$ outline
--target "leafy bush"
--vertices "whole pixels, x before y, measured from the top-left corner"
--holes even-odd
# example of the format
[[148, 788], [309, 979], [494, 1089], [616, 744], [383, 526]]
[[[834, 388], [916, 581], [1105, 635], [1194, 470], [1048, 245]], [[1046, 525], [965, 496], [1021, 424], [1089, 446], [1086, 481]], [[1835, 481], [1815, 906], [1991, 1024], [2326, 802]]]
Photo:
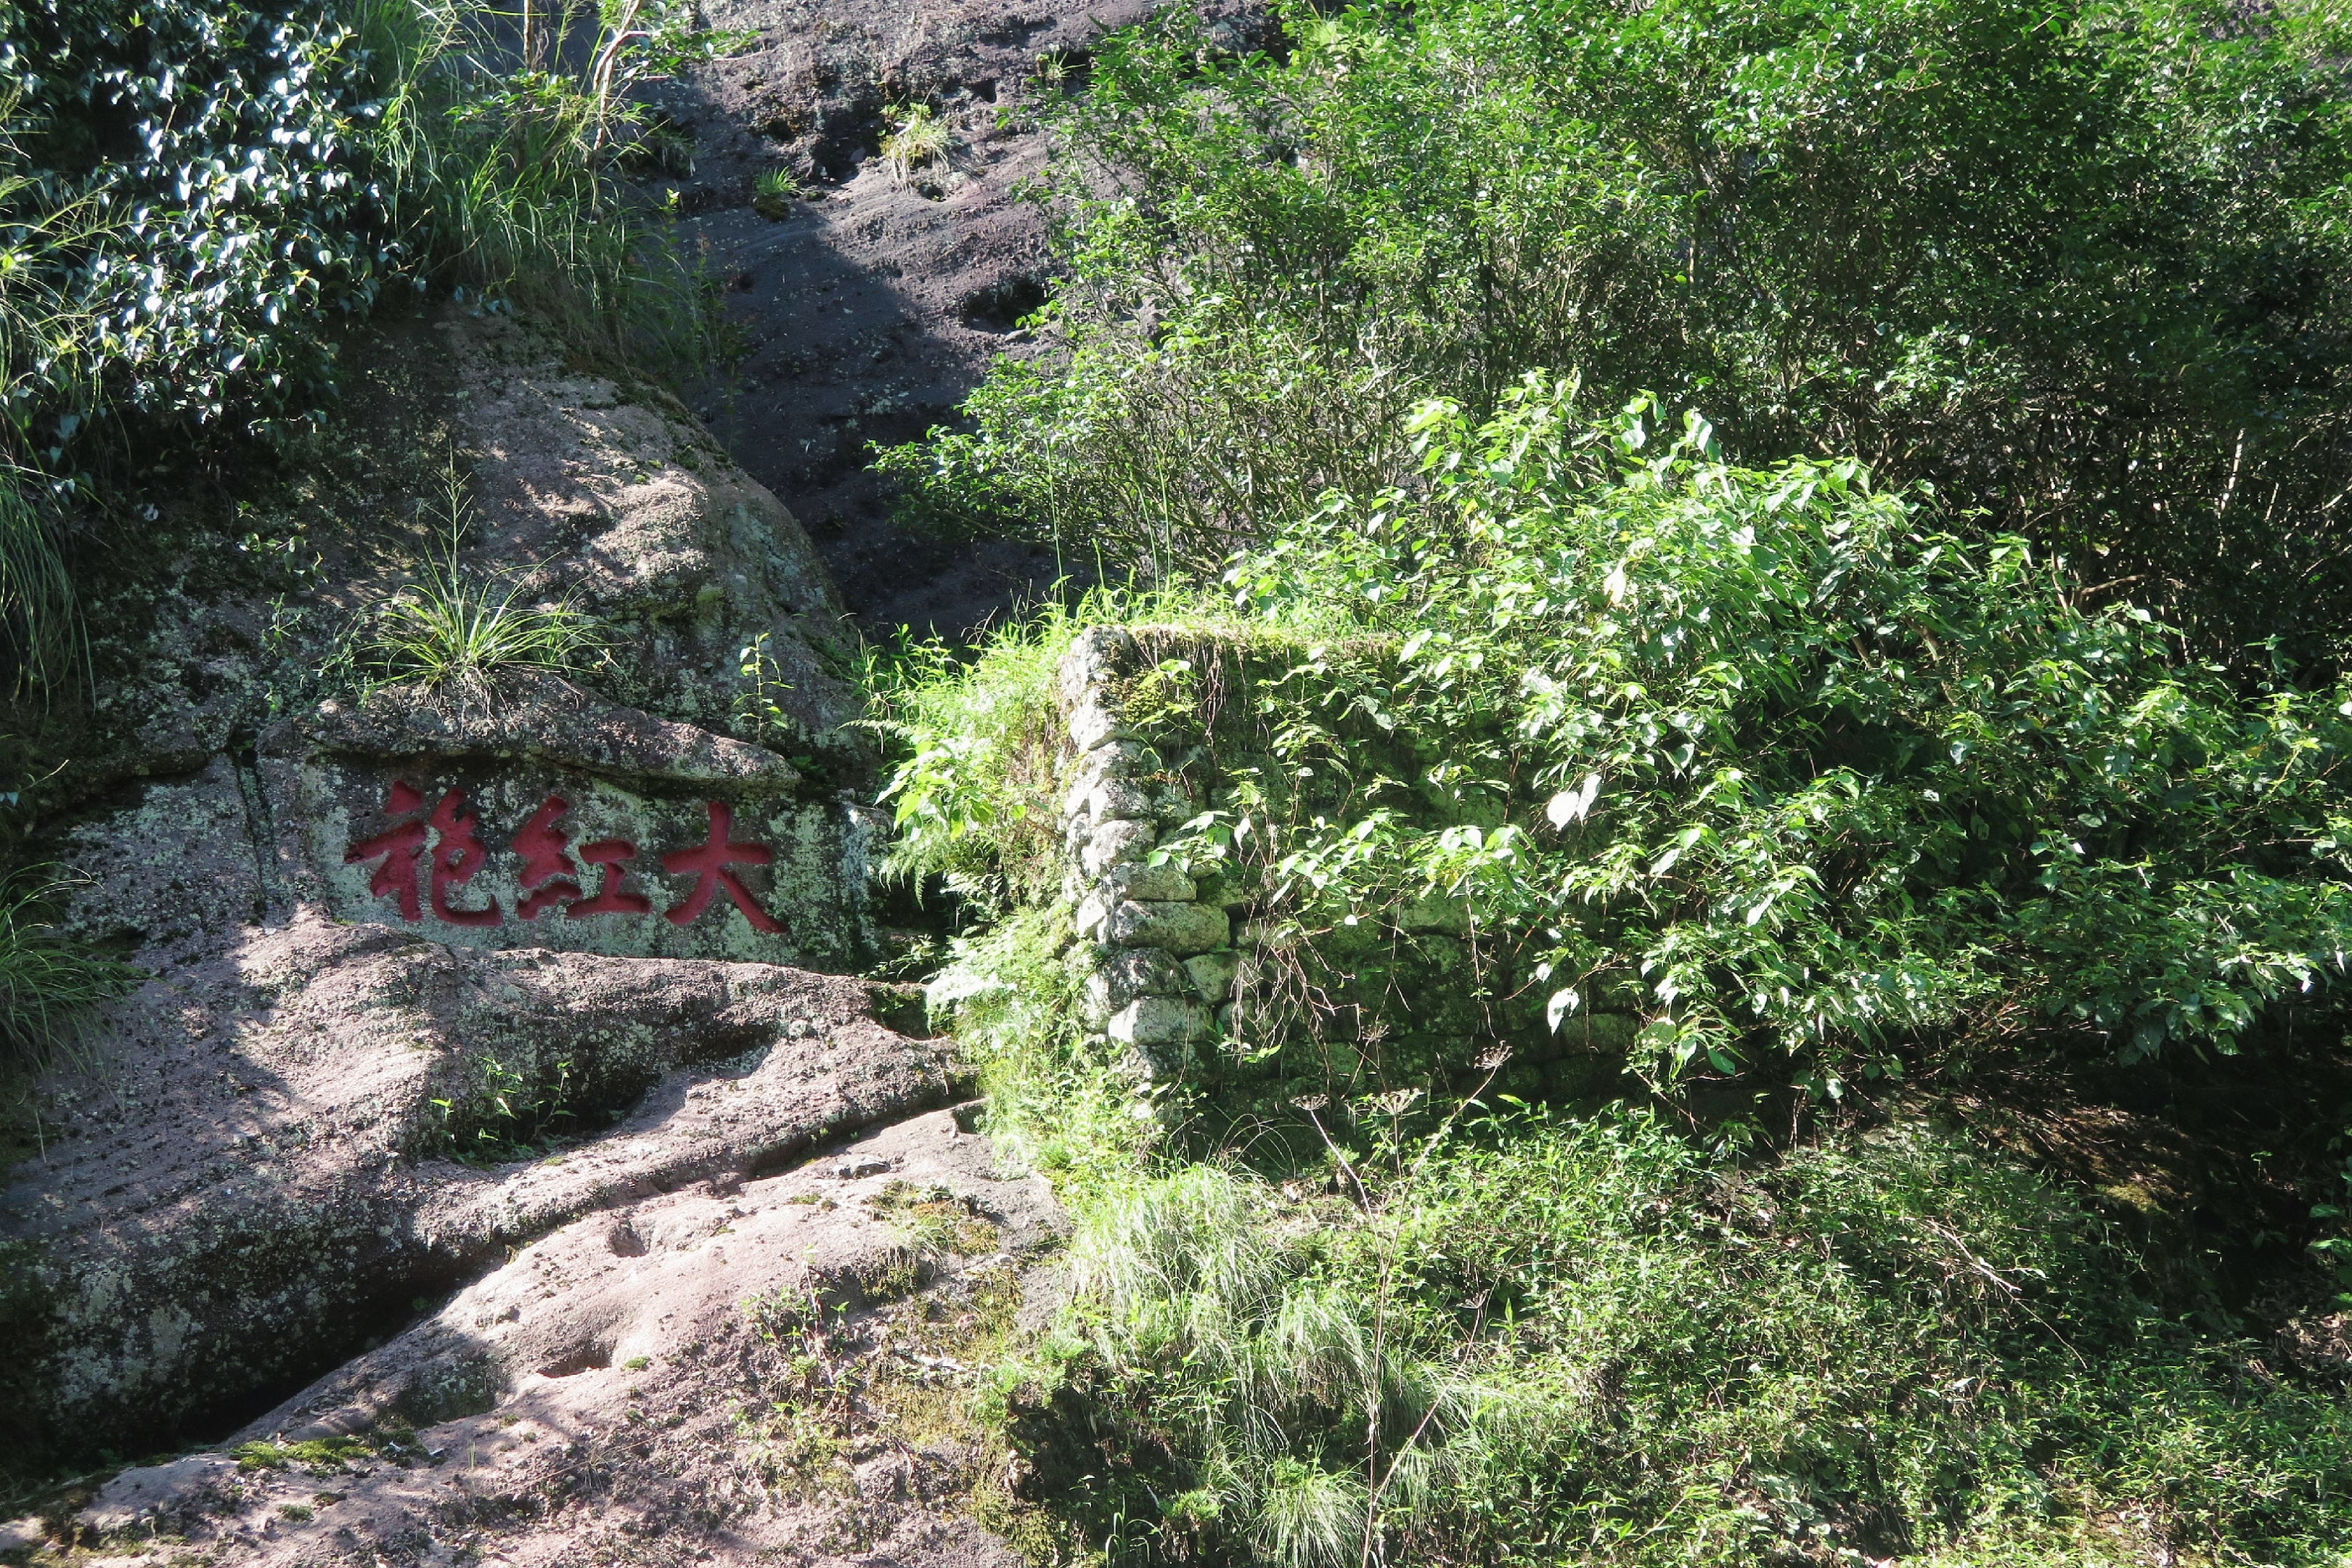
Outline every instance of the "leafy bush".
[[983, 932], [953, 941], [950, 963], [926, 990], [933, 1016], [951, 1021], [959, 1052], [971, 1066], [987, 1100], [990, 1138], [1004, 1163], [1054, 1173], [1069, 1194], [1097, 1189], [1132, 1174], [1137, 1155], [1158, 1141], [1148, 1101], [1139, 1101], [1101, 1046], [1079, 1026], [1079, 977], [1063, 959], [1072, 937], [1066, 912], [1032, 908], [1015, 912]]
[[[56, 301], [11, 336], [9, 421], [16, 447], [58, 461], [79, 430], [111, 413], [222, 418], [236, 396], [268, 415], [329, 378], [332, 348], [310, 320], [325, 310], [365, 309], [386, 267], [380, 204], [357, 164], [362, 121], [376, 112], [369, 52], [345, 15], [278, 15], [232, 0], [140, 11], [98, 0], [32, 5], [10, 2], [0, 13], [9, 120], [6, 227], [14, 231], [6, 273]], [[59, 222], [62, 214], [90, 214], [97, 221]]]
[[[2277, 1003], [2331, 993], [2352, 950], [2352, 803], [2344, 769], [2352, 737], [2352, 689], [2309, 691], [2277, 675], [2247, 690], [2185, 655], [2179, 637], [2137, 607], [2091, 608], [2021, 540], [1974, 542], [1940, 531], [1934, 507], [1876, 489], [1860, 465], [1797, 460], [1766, 471], [1729, 467], [1695, 417], [1670, 441], [1642, 401], [1613, 421], [1580, 420], [1565, 388], [1531, 378], [1483, 426], [1442, 403], [1414, 419], [1426, 477], [1417, 492], [1337, 499], [1227, 570], [1237, 617], [1299, 630], [1255, 686], [1273, 775], [1208, 779], [1220, 805], [1162, 849], [1196, 864], [1245, 858], [1265, 920], [1312, 934], [1381, 924], [1431, 894], [1466, 901], [1486, 972], [1523, 1032], [1556, 1028], [1602, 994], [1631, 998], [1645, 1021], [1636, 1058], [1659, 1080], [1690, 1071], [1739, 1072], [1768, 1050], [1798, 1056], [1825, 1091], [1932, 1045], [1945, 1062], [1973, 1048], [2089, 1037], [2130, 1061], [2171, 1046], [2229, 1049]], [[899, 852], [984, 882], [994, 866], [1051, 867], [1050, 654], [1066, 637], [1032, 630], [901, 702], [933, 716], [893, 784], [908, 835]], [[1339, 809], [1297, 809], [1318, 775]], [[1033, 736], [1016, 771], [994, 735]], [[1042, 897], [1050, 877], [1032, 868], [1007, 886]]]
[[1003, 365], [967, 407], [977, 426], [894, 458], [936, 508], [1107, 550], [1112, 565], [1206, 566], [1296, 511], [1301, 487], [1372, 490], [1412, 471], [1393, 416], [1433, 393], [1484, 416], [1530, 366], [1574, 366], [1612, 402], [1643, 388], [1706, 411], [1741, 461], [1852, 454], [1891, 484], [1928, 484], [1997, 531], [2062, 547], [2220, 649], [2277, 632], [2320, 654], [2346, 631], [2352, 564], [2339, 498], [2352, 482], [2345, 430], [2352, 231], [2342, 219], [2352, 173], [2351, 35], [2340, 6], [2100, 0], [1677, 0], [1631, 8], [1600, 0], [1444, 1], [1292, 15], [1286, 52], [1234, 59], [1182, 16], [1117, 36], [1057, 115], [1066, 266], [1045, 324], [1060, 349], [1041, 366]]
[[594, 16], [591, 37], [545, 45], [549, 59], [587, 46], [592, 64], [575, 78], [509, 59], [499, 16], [465, 0], [360, 0], [299, 16], [226, 0], [143, 9], [120, 0], [0, 1], [0, 618], [21, 682], [51, 683], [72, 670], [72, 597], [58, 537], [63, 509], [129, 479], [122, 456], [135, 446], [142, 469], [173, 444], [239, 433], [272, 436], [316, 417], [333, 395], [338, 320], [368, 312], [388, 281], [472, 290], [550, 313], [584, 347], [614, 355], [692, 352], [708, 341], [701, 292], [616, 179], [651, 134], [643, 111], [625, 99], [633, 83], [738, 40], [693, 29], [690, 9], [670, 0]]
[[1378, 696], [1398, 732], [1431, 737], [1430, 763], [1444, 766], [1448, 741], [1507, 721], [1517, 741], [1487, 765], [1517, 812], [1499, 826], [1422, 832], [1378, 809], [1292, 847], [1282, 868], [1303, 897], [1359, 899], [1381, 886], [1465, 892], [1492, 929], [1536, 933], [1554, 1017], [1580, 1005], [1579, 984], [1637, 982], [1651, 998], [1647, 1046], [1671, 1063], [1730, 1059], [1760, 1037], [1793, 1050], [1873, 1047], [1966, 1026], [1976, 1037], [2079, 1026], [2105, 1035], [2127, 1060], [2173, 1041], [2227, 1047], [2269, 1002], [2339, 982], [2352, 935], [2352, 803], [2342, 771], [2352, 732], [2352, 689], [2310, 692], [2277, 678], [2244, 694], [2138, 608], [2090, 609], [2019, 540], [1973, 543], [1936, 531], [1933, 512], [1874, 489], [1858, 465], [1798, 460], [1766, 472], [1728, 468], [1696, 419], [1669, 446], [1637, 402], [1612, 430], [1579, 426], [1555, 389], [1531, 378], [1474, 435], [1458, 409], [1438, 405], [1415, 422], [1432, 483], [1425, 498], [1341, 501], [1231, 574], [1240, 593], [1265, 610], [1292, 598], [1353, 605], [1367, 625], [1402, 636], [1401, 678]]
[[2130, 1296], [2131, 1262], [2075, 1203], [2041, 1180], [1924, 1126], [1900, 1126], [1748, 1165], [1705, 1154], [1647, 1118], [1631, 1116], [1575, 1124], [1521, 1116], [1440, 1145], [1412, 1139], [1337, 1156], [1333, 1197], [1313, 1198], [1208, 1165], [1148, 1179], [1087, 1215], [1073, 1247], [1077, 1298], [1053, 1338], [1006, 1378], [1015, 1433], [1113, 1561], [1685, 1563], [1883, 1560], [1997, 1563], [2134, 1561], [2189, 1550], [2218, 1562], [2330, 1563], [2352, 1535], [2352, 1511], [2333, 1481], [2352, 1460], [2352, 1426], [2340, 1396], [2255, 1372], [2245, 1347], [2171, 1328]]

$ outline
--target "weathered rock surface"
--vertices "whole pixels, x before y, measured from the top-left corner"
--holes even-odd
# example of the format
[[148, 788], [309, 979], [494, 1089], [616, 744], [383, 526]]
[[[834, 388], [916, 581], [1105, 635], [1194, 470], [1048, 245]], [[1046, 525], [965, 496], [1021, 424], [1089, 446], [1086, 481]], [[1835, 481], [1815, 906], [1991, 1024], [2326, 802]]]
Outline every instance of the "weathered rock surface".
[[[700, 389], [700, 410], [737, 459], [800, 514], [864, 624], [965, 632], [1085, 563], [1008, 542], [928, 539], [894, 520], [889, 483], [869, 468], [869, 453], [954, 420], [956, 406], [997, 356], [1034, 354], [1045, 346], [1019, 329], [1055, 268], [1044, 208], [1022, 196], [1043, 168], [1047, 146], [1037, 101], [1057, 92], [1057, 67], [1075, 83], [1104, 34], [1160, 8], [1153, 0], [977, 0], [913, 10], [887, 0], [714, 0], [704, 12], [714, 26], [752, 29], [757, 42], [740, 54], [693, 68], [658, 90], [658, 110], [695, 137], [694, 170], [677, 183], [686, 236], [733, 285], [724, 299], [746, 353], [739, 372]], [[931, 107], [952, 133], [947, 155], [900, 181], [877, 153], [893, 109]], [[1255, 0], [1193, 0], [1213, 48], [1238, 53], [1276, 43], [1269, 8]], [[806, 183], [814, 198], [761, 212], [753, 205], [759, 175], [779, 168]]]
[[1001, 1337], [1021, 1299], [1024, 1263], [1056, 1233], [1058, 1215], [1042, 1179], [998, 1180], [986, 1145], [943, 1112], [909, 1121], [856, 1145], [848, 1181], [824, 1161], [786, 1175], [656, 1196], [570, 1224], [527, 1247], [424, 1321], [267, 1414], [232, 1441], [330, 1445], [201, 1454], [119, 1475], [68, 1525], [99, 1563], [159, 1561], [143, 1551], [194, 1552], [220, 1565], [406, 1563], [890, 1563], [1006, 1568], [1019, 1560], [959, 1514], [980, 1457], [956, 1417], [935, 1415], [986, 1370], [959, 1358]]
[[[908, 997], [784, 963], [853, 967], [871, 951], [866, 892], [871, 749], [860, 736], [841, 604], [798, 524], [663, 395], [583, 375], [527, 329], [448, 312], [394, 331], [375, 368], [436, 384], [382, 432], [382, 447], [456, 452], [473, 494], [466, 566], [594, 616], [608, 646], [574, 680], [508, 673], [488, 688], [379, 688], [359, 700], [333, 672], [354, 614], [396, 592], [437, 539], [428, 479], [389, 461], [281, 553], [301, 570], [271, 583], [192, 522], [190, 554], [96, 607], [101, 691], [27, 845], [76, 875], [65, 924], [152, 975], [23, 1098], [30, 1150], [0, 1184], [0, 1468], [16, 1481], [220, 1435], [283, 1401], [251, 1431], [328, 1447], [196, 1453], [122, 1473], [85, 1512], [0, 1525], [0, 1557], [289, 1563], [876, 1561], [1008, 1568], [1014, 1559], [965, 1516], [980, 1456], [960, 1411], [971, 1346], [1009, 1328], [1025, 1257], [1055, 1223], [1042, 1183], [994, 1181], [984, 1144], [930, 1110], [957, 1092], [947, 1053], [887, 1026]], [[888, 1130], [845, 1156], [810, 1157], [876, 1126]], [[803, 1410], [819, 1363], [839, 1393]]]
[[509, 679], [488, 698], [402, 687], [378, 689], [359, 703], [330, 702], [263, 735], [257, 771], [273, 832], [268, 851], [294, 905], [348, 920], [400, 921], [473, 946], [551, 948], [625, 954], [853, 965], [871, 949], [867, 913], [867, 816], [852, 799], [809, 799], [798, 770], [769, 750], [604, 700], [549, 675]]
[[[0, 1316], [11, 1353], [0, 1369], [0, 1445], [16, 1454], [151, 1447], [301, 1381], [504, 1251], [573, 1217], [701, 1180], [735, 1179], [776, 1168], [823, 1141], [940, 1103], [951, 1087], [935, 1048], [881, 1026], [866, 984], [771, 966], [450, 947], [403, 930], [304, 921], [173, 970], [115, 1009], [85, 1071], [56, 1077], [42, 1100], [41, 1154], [14, 1169], [0, 1197], [0, 1250], [9, 1264]], [[549, 1158], [547, 1147], [595, 1135]]]
[[733, 462], [668, 395], [637, 384], [625, 394], [610, 380], [572, 370], [557, 343], [509, 319], [480, 321], [452, 313], [435, 321], [428, 353], [443, 353], [460, 375], [453, 418], [460, 447], [478, 454], [475, 468], [484, 527], [467, 542], [473, 559], [517, 574], [528, 594], [550, 600], [562, 595], [622, 632], [612, 638], [604, 680], [622, 702], [715, 730], [727, 729], [746, 685], [744, 649], [759, 639], [772, 666], [763, 695], [782, 709], [799, 744], [860, 756], [866, 749], [858, 733], [840, 728], [858, 713], [860, 697], [844, 674], [854, 649], [839, 595], [803, 530], [774, 495]]
[[713, 731], [741, 729], [745, 692], [758, 689], [764, 740], [789, 755], [813, 756], [828, 789], [866, 781], [872, 751], [860, 731], [841, 728], [860, 710], [843, 606], [807, 535], [775, 497], [730, 462], [667, 394], [574, 371], [553, 338], [515, 321], [443, 308], [415, 321], [392, 323], [352, 349], [344, 448], [319, 453], [320, 472], [234, 524], [211, 516], [201, 489], [152, 527], [168, 543], [156, 559], [120, 567], [89, 603], [96, 688], [68, 767], [38, 793], [39, 808], [56, 813], [124, 780], [200, 774], [216, 755], [244, 756], [272, 723], [311, 710], [350, 664], [345, 637], [357, 613], [391, 596], [447, 548], [451, 523], [443, 467], [454, 461], [463, 485], [461, 564], [520, 588], [524, 603], [565, 597], [603, 624], [604, 650], [585, 656], [582, 674], [615, 703]]

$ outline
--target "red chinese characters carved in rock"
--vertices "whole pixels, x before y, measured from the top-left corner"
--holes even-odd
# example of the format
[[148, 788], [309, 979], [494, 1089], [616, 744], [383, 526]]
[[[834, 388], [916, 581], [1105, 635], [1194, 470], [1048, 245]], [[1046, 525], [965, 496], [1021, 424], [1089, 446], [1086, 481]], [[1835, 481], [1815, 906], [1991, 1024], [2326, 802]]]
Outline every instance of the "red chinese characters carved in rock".
[[[380, 860], [368, 883], [373, 895], [392, 898], [404, 921], [421, 921], [427, 906], [437, 920], [462, 926], [498, 926], [504, 917], [495, 896], [479, 908], [457, 908], [451, 900], [487, 864], [489, 853], [479, 837], [478, 817], [465, 810], [465, 791], [452, 788], [426, 813], [424, 794], [404, 781], [393, 782], [385, 810], [396, 821], [389, 829], [350, 846], [344, 858], [349, 865]], [[561, 825], [571, 803], [551, 794], [515, 836], [511, 846], [521, 861], [515, 913], [527, 921], [559, 907], [570, 920], [611, 914], [642, 916], [653, 911], [650, 898], [628, 889], [626, 865], [638, 857], [638, 847], [621, 839], [604, 839], [574, 847]], [[774, 852], [763, 845], [732, 842], [731, 809], [723, 803], [709, 802], [709, 835], [702, 845], [660, 857], [665, 873], [697, 877], [693, 889], [665, 915], [680, 927], [695, 921], [721, 890], [756, 931], [775, 935], [783, 930], [729, 868], [772, 864]], [[580, 868], [593, 868], [595, 890], [584, 890], [590, 875]]]
[[667, 918], [676, 924], [687, 925], [700, 914], [716, 890], [723, 889], [755, 930], [772, 934], [784, 929], [763, 910], [727, 867], [733, 865], [768, 865], [772, 859], [772, 851], [764, 846], [730, 842], [732, 812], [724, 803], [706, 803], [710, 829], [704, 846], [663, 856], [663, 870], [674, 874], [696, 872], [698, 881], [688, 897], [667, 911]]
[[602, 870], [599, 890], [592, 897], [583, 897], [581, 883], [573, 879], [568, 837], [554, 826], [571, 807], [562, 797], [551, 795], [516, 837], [513, 846], [524, 859], [520, 886], [530, 890], [517, 907], [523, 919], [534, 918], [541, 910], [561, 902], [570, 919], [580, 919], [604, 913], [645, 914], [652, 910], [649, 898], [625, 889], [623, 866], [637, 855], [635, 846], [617, 839], [593, 841], [578, 848], [581, 861]]
[[[407, 818], [385, 832], [350, 847], [345, 857], [347, 864], [382, 858], [369, 883], [373, 894], [394, 897], [404, 921], [417, 921], [427, 896], [435, 917], [449, 923], [471, 927], [497, 926], [503, 918], [495, 897], [478, 909], [457, 909], [450, 902], [453, 892], [465, 887], [488, 861], [488, 852], [478, 837], [478, 819], [464, 810], [464, 791], [457, 788], [446, 793], [427, 817], [419, 815], [424, 804], [422, 794], [403, 781], [394, 782], [385, 808], [390, 816]], [[425, 853], [428, 838], [437, 837], [428, 857]]]

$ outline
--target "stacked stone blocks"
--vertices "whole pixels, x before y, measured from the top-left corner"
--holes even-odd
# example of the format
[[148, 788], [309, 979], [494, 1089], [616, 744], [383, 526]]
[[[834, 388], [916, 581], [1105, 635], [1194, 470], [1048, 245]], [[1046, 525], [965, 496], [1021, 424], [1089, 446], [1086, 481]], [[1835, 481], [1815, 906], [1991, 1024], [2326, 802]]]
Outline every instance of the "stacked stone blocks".
[[[1189, 867], [1153, 855], [1203, 804], [1182, 775], [1219, 761], [1262, 766], [1256, 745], [1205, 715], [1160, 715], [1151, 737], [1130, 723], [1119, 693], [1150, 654], [1128, 629], [1098, 626], [1077, 637], [1056, 673], [1070, 747], [1061, 808], [1066, 899], [1073, 908], [1087, 1024], [1121, 1053], [1139, 1083], [1185, 1081], [1252, 1100], [1322, 1092], [1365, 1084], [1367, 1044], [1327, 1026], [1310, 1041], [1270, 1017], [1266, 990], [1286, 962], [1306, 985], [1328, 997], [1351, 998], [1383, 1039], [1389, 1068], [1414, 1076], [1458, 1077], [1507, 1039], [1511, 1064], [1497, 1087], [1533, 1097], [1585, 1094], [1613, 1075], [1639, 1025], [1629, 996], [1596, 986], [1558, 1031], [1542, 1019], [1543, 996], [1504, 982], [1509, 1001], [1487, 1006], [1475, 1002], [1469, 910], [1463, 900], [1431, 896], [1401, 903], [1382, 926], [1356, 926], [1318, 938], [1313, 952], [1285, 947], [1251, 910], [1251, 894], [1237, 877], [1195, 877]], [[1239, 1080], [1272, 1074], [1277, 1081], [1249, 1085]]]

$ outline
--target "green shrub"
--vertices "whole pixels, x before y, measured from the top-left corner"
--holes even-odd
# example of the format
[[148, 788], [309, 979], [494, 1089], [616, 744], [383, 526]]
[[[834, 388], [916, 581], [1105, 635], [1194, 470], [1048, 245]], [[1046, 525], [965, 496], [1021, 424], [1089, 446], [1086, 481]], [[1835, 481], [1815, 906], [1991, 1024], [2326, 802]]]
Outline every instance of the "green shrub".
[[[2185, 655], [2179, 637], [2133, 606], [2092, 608], [2022, 541], [1972, 542], [1941, 531], [1934, 506], [1875, 489], [1860, 465], [1799, 460], [1765, 471], [1727, 466], [1695, 416], [1671, 439], [1640, 400], [1612, 422], [1577, 417], [1567, 389], [1531, 378], [1482, 426], [1452, 405], [1431, 405], [1412, 425], [1426, 474], [1416, 492], [1335, 499], [1227, 570], [1231, 623], [1298, 629], [1250, 692], [1268, 752], [1259, 776], [1203, 776], [1217, 805], [1160, 847], [1200, 867], [1239, 861], [1264, 921], [1317, 937], [1391, 925], [1403, 905], [1432, 895], [1465, 900], [1507, 1037], [1555, 1030], [1605, 993], [1642, 1016], [1635, 1061], [1658, 1080], [1795, 1057], [1819, 1090], [1923, 1058], [1948, 1066], [1973, 1051], [2094, 1040], [2128, 1062], [2172, 1047], [2228, 1050], [2281, 1004], [2334, 1001], [2352, 943], [2351, 689], [2306, 690], [2282, 673], [2245, 687]], [[1049, 897], [1054, 880], [1051, 663], [1072, 621], [1062, 612], [962, 666], [944, 665], [898, 700], [921, 748], [896, 777], [906, 862], [997, 879], [1003, 903]]]
[[2233, 1563], [2333, 1563], [2352, 1536], [2352, 1509], [2336, 1483], [2352, 1459], [2352, 1424], [2340, 1395], [2257, 1373], [2244, 1347], [2172, 1328], [2132, 1299], [2132, 1263], [2073, 1201], [2038, 1178], [1916, 1125], [1745, 1164], [1702, 1153], [1651, 1120], [1629, 1115], [1579, 1124], [1522, 1117], [1480, 1129], [1480, 1139], [1349, 1158], [1324, 1199], [1206, 1165], [1149, 1179], [1086, 1215], [1073, 1247], [1076, 1300], [1034, 1359], [1006, 1374], [1016, 1435], [1112, 1561], [1689, 1563], [1885, 1560], [1998, 1563], [2147, 1561], [2147, 1547]]
[[1575, 367], [1612, 402], [1644, 388], [1706, 412], [1740, 461], [1856, 455], [1890, 484], [1928, 484], [1998, 531], [2059, 547], [2221, 650], [2277, 632], [2324, 656], [2351, 626], [2352, 562], [2339, 497], [2352, 482], [2342, 423], [2352, 357], [2352, 229], [2342, 220], [2352, 168], [2346, 12], [2306, 3], [2248, 11], [2232, 1], [1682, 0], [1630, 7], [1601, 0], [1446, 1], [1289, 14], [1289, 48], [1237, 60], [1182, 16], [1115, 36], [1095, 55], [1088, 89], [1056, 110], [1065, 258], [1040, 363], [1004, 363], [967, 407], [976, 426], [893, 458], [937, 510], [981, 517], [1129, 563], [1203, 567], [1282, 521], [1321, 484], [1364, 493], [1412, 473], [1394, 416], [1423, 395], [1450, 395], [1482, 418], [1530, 366]]
[[2343, 760], [2352, 734], [2352, 689], [2305, 690], [2276, 677], [2249, 693], [2185, 655], [2176, 636], [2134, 607], [2090, 609], [2020, 541], [1973, 543], [1936, 531], [1933, 512], [1873, 488], [1858, 465], [1797, 461], [1766, 472], [1726, 467], [1696, 417], [1668, 444], [1637, 401], [1612, 430], [1578, 425], [1555, 390], [1532, 378], [1475, 435], [1454, 409], [1432, 407], [1416, 423], [1431, 482], [1426, 500], [1336, 501], [1282, 544], [1234, 568], [1239, 592], [1268, 608], [1291, 596], [1346, 604], [1404, 639], [1396, 687], [1377, 694], [1399, 732], [1442, 739], [1510, 723], [1518, 743], [1487, 763], [1517, 809], [1503, 826], [1420, 833], [1374, 809], [1293, 847], [1279, 869], [1306, 894], [1391, 886], [1465, 893], [1494, 929], [1533, 933], [1554, 1020], [1585, 1000], [1585, 982], [1637, 984], [1648, 996], [1646, 1046], [1664, 1060], [1725, 1067], [1759, 1038], [1832, 1058], [1899, 1040], [2087, 1028], [2131, 1060], [2173, 1042], [2228, 1047], [2269, 1003], [2341, 981], [2352, 909]]
[[[554, 320], [583, 350], [609, 358], [690, 358], [709, 345], [708, 290], [666, 246], [661, 225], [627, 197], [617, 176], [657, 130], [627, 97], [633, 84], [739, 42], [741, 36], [695, 31], [689, 7], [667, 0], [618, 14], [563, 12], [572, 44], [551, 39], [520, 71], [502, 65], [504, 17], [467, 0], [355, 0], [301, 16], [219, 0], [155, 8], [113, 0], [0, 3], [0, 628], [18, 686], [51, 686], [75, 671], [73, 596], [58, 540], [59, 511], [124, 488], [170, 451], [243, 435], [274, 439], [316, 420], [333, 396], [340, 324], [369, 311], [391, 281], [531, 308]], [[584, 52], [590, 63], [573, 76], [541, 68]]]
[[1016, 911], [984, 932], [953, 941], [949, 963], [928, 988], [927, 999], [935, 1017], [950, 1022], [961, 1057], [971, 1064], [988, 1103], [988, 1132], [1004, 1163], [1055, 1173], [1072, 1194], [1112, 1184], [1132, 1172], [1136, 1156], [1159, 1140], [1150, 1103], [1116, 1072], [1107, 1047], [1079, 1026], [1079, 977], [1063, 959], [1073, 937], [1066, 913], [1047, 908]]

